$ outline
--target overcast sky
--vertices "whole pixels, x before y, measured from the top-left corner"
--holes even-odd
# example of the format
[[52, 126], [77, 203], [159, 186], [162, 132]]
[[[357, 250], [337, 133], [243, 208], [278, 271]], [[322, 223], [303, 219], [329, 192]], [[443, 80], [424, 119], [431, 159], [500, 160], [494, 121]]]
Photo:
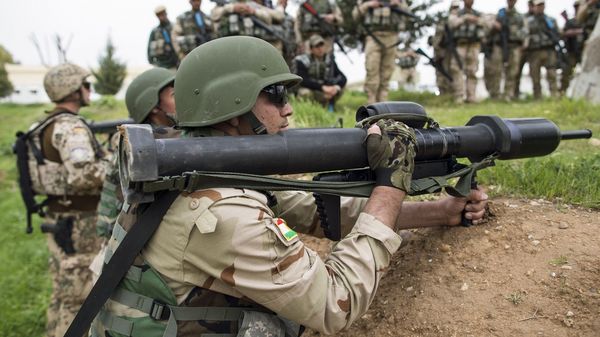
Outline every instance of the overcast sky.
[[[67, 0], [44, 1], [40, 0], [1, 0], [0, 5], [0, 43], [11, 52], [15, 59], [25, 65], [41, 65], [40, 58], [31, 40], [31, 36], [36, 36], [41, 46], [45, 61], [51, 64], [56, 64], [58, 60], [53, 37], [58, 33], [65, 42], [69, 42], [67, 56], [70, 61], [86, 67], [96, 67], [99, 54], [103, 52], [108, 36], [110, 36], [116, 48], [117, 57], [129, 66], [147, 66], [146, 55], [147, 42], [150, 31], [158, 23], [152, 9], [161, 4], [166, 5], [169, 16], [172, 22], [176, 16], [190, 8], [187, 0]], [[351, 55], [355, 65], [351, 65], [345, 56], [341, 55], [336, 59], [351, 81], [362, 79], [364, 75], [363, 67], [357, 67], [365, 63], [363, 56], [354, 51]], [[572, 0], [547, 0], [547, 14], [556, 17], [561, 27], [564, 23], [559, 13], [566, 8], [572, 16]], [[500, 8], [506, 6], [506, 0], [475, 0], [474, 8], [484, 12], [495, 13]], [[208, 0], [203, 0], [202, 10], [208, 13], [214, 5]], [[299, 1], [292, 0], [287, 12], [294, 13]], [[525, 0], [519, 0], [517, 4], [518, 9], [524, 12], [527, 6]], [[437, 8], [448, 8], [450, 0], [445, 0]]]

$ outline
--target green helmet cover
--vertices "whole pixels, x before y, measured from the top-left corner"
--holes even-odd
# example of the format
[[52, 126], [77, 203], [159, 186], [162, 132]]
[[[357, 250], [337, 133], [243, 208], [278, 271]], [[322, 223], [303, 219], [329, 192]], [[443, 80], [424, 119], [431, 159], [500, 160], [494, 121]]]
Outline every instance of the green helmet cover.
[[213, 40], [196, 48], [184, 58], [176, 74], [175, 87], [175, 100], [177, 108], [178, 126], [189, 127], [199, 127], [213, 125], [244, 114], [251, 111], [261, 90], [269, 85], [281, 83], [291, 87], [301, 82], [301, 77], [291, 73], [288, 66], [278, 50], [264, 40], [247, 36], [232, 36]]
[[160, 91], [174, 81], [175, 73], [164, 68], [152, 68], [142, 73], [133, 80], [127, 89], [125, 97], [126, 105], [131, 118], [137, 123], [143, 122], [151, 112], [153, 108], [157, 106], [159, 102]]

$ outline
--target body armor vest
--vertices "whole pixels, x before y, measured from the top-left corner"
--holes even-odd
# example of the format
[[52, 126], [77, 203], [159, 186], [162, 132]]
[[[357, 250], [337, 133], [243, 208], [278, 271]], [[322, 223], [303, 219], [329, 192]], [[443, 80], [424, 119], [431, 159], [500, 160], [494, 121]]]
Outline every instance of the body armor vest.
[[415, 57], [407, 55], [403, 55], [397, 59], [396, 63], [400, 68], [404, 69], [408, 69], [416, 67], [418, 63], [418, 59]]
[[[47, 158], [43, 155], [43, 139], [45, 130], [59, 118], [64, 118], [67, 116], [80, 119], [85, 124], [84, 119], [78, 115], [65, 111], [56, 113], [34, 127], [36, 129], [31, 134], [28, 141], [28, 164], [31, 177], [32, 190], [36, 193], [42, 195], [64, 196], [69, 195], [96, 195], [100, 193], [99, 189], [88, 191], [82, 191], [69, 185], [67, 181], [68, 172], [62, 161], [54, 161]], [[96, 158], [101, 158], [101, 149], [88, 127], [87, 131], [94, 147], [96, 154]]]
[[[515, 10], [510, 10], [510, 11], [503, 7], [498, 13], [496, 20], [503, 25], [507, 24], [508, 30], [508, 42], [513, 44], [522, 45], [524, 41], [527, 36], [527, 32], [525, 28], [525, 20], [523, 16]], [[501, 44], [501, 39], [500, 32], [496, 32], [494, 35], [493, 40], [496, 44]]]
[[372, 31], [376, 32], [377, 31], [398, 31], [401, 20], [400, 15], [392, 11], [389, 6], [387, 7], [369, 8], [365, 14], [364, 12], [363, 24]]
[[528, 17], [529, 30], [530, 32], [529, 39], [530, 37], [528, 50], [550, 49], [554, 48], [554, 43], [550, 37], [548, 33], [551, 31], [555, 32], [558, 35], [556, 31], [556, 22], [551, 18], [545, 15], [539, 16], [537, 15]]
[[165, 25], [159, 25], [152, 30], [148, 47], [148, 59], [150, 63], [160, 67], [164, 67], [167, 68], [176, 66], [177, 62], [177, 58], [172, 44], [171, 35], [172, 27], [170, 23]]
[[199, 10], [199, 13], [201, 18], [200, 22], [197, 22], [195, 12], [193, 11], [189, 11], [184, 13], [177, 18], [177, 21], [182, 30], [181, 36], [177, 36], [177, 42], [184, 54], [186, 55], [196, 47], [211, 40], [213, 31], [211, 19]]
[[[312, 34], [315, 33], [321, 34], [323, 37], [327, 37], [327, 34], [320, 29], [319, 21], [311, 14], [307, 10], [302, 7], [299, 8], [300, 14], [300, 31], [303, 36], [307, 37]], [[332, 14], [334, 11], [334, 6], [327, 0], [313, 0], [309, 2], [319, 15]]]
[[326, 83], [330, 80], [333, 65], [332, 64], [330, 55], [326, 54], [322, 60], [318, 60], [308, 54], [304, 54], [297, 57], [304, 65], [308, 70], [309, 75], [312, 79]]
[[[453, 35], [455, 40], [460, 43], [470, 43], [481, 42], [483, 39], [485, 34], [483, 28], [479, 24], [470, 23], [465, 21], [460, 25], [454, 29]], [[478, 11], [472, 10], [468, 12], [463, 9], [461, 9], [457, 14], [460, 18], [466, 14], [471, 14], [481, 18], [481, 15]]]

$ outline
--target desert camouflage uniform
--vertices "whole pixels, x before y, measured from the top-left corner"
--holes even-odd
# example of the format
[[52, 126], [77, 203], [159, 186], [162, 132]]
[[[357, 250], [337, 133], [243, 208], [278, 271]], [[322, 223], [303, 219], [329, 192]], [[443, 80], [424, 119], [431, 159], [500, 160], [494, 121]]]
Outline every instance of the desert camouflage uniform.
[[[503, 8], [498, 13], [495, 20], [500, 23], [507, 22], [508, 30], [508, 60], [504, 64], [501, 35], [499, 31], [494, 31], [491, 40], [493, 49], [490, 57], [485, 60], [486, 65], [485, 73], [489, 75], [489, 80], [486, 85], [491, 98], [501, 98], [510, 99], [514, 98], [515, 87], [522, 55], [528, 35], [528, 27], [524, 17], [514, 9]], [[504, 88], [503, 93], [501, 93], [500, 85], [504, 77]]]
[[67, 254], [56, 242], [51, 233], [47, 235], [48, 248], [50, 253], [49, 263], [53, 286], [53, 291], [47, 313], [47, 336], [63, 336], [66, 330], [91, 288], [91, 274], [88, 267], [100, 247], [101, 240], [95, 235], [96, 209], [105, 172], [105, 162], [102, 158], [101, 150], [85, 122], [77, 114], [57, 110], [49, 113], [56, 116], [49, 119], [46, 125], [34, 133], [32, 138], [37, 148], [41, 150], [45, 163], [39, 166], [31, 154], [30, 167], [33, 188], [37, 193], [48, 195], [49, 199], [47, 215], [44, 219], [45, 224], [56, 224], [58, 220], [72, 223], [71, 238], [73, 242], [74, 253]]
[[196, 47], [214, 38], [214, 31], [213, 24], [210, 17], [209, 17], [201, 11], [196, 11], [190, 10], [178, 16], [172, 31], [172, 42], [180, 61], [192, 50]]
[[[309, 41], [310, 37], [316, 34], [320, 35], [325, 40], [326, 52], [330, 52], [332, 50], [334, 42], [334, 36], [323, 30], [319, 24], [318, 20], [305, 9], [302, 6], [297, 10], [295, 24], [295, 33], [297, 45], [302, 46], [305, 51], [310, 50]], [[340, 9], [334, 0], [311, 0], [309, 3], [317, 12], [321, 16], [330, 14], [334, 15], [335, 19], [333, 23], [330, 27], [334, 32], [338, 29], [337, 27], [343, 24], [343, 17]], [[323, 20], [326, 25], [327, 23]]]
[[175, 69], [178, 63], [178, 57], [173, 44], [171, 34], [172, 27], [169, 21], [165, 24], [160, 24], [151, 31], [149, 39], [147, 52], [148, 62], [154, 66], [166, 68]]
[[[355, 20], [361, 20], [365, 29], [369, 29], [373, 36], [366, 35], [365, 44], [365, 58], [366, 76], [364, 88], [368, 96], [368, 103], [387, 100], [389, 84], [392, 75], [395, 69], [396, 49], [396, 44], [398, 41], [398, 32], [404, 29], [404, 23], [400, 15], [392, 11], [389, 7], [369, 8], [367, 2], [360, 1], [354, 9], [352, 13]], [[408, 11], [410, 9], [402, 2], [401, 9]], [[372, 37], [375, 36], [377, 40]]]
[[481, 14], [474, 10], [462, 9], [451, 13], [448, 20], [449, 28], [453, 30], [453, 34], [456, 42], [456, 46], [458, 54], [463, 64], [464, 69], [461, 70], [457, 61], [452, 57], [450, 72], [453, 79], [453, 94], [456, 102], [459, 103], [463, 102], [466, 87], [466, 98], [467, 102], [472, 102], [476, 101], [476, 93], [477, 79], [476, 74], [479, 63], [478, 57], [481, 49], [481, 43], [484, 37], [484, 28], [481, 21], [477, 23], [468, 23], [464, 17], [467, 13], [481, 18]]
[[528, 47], [530, 72], [533, 84], [534, 98], [539, 99], [542, 97], [541, 79], [541, 69], [543, 66], [546, 70], [546, 76], [550, 93], [553, 98], [558, 96], [556, 71], [557, 65], [557, 57], [553, 42], [544, 31], [553, 29], [558, 37], [558, 27], [555, 19], [543, 14], [541, 15], [535, 15], [528, 18], [529, 33], [529, 42]]
[[[213, 9], [211, 16], [218, 30], [219, 37], [241, 35], [253, 36], [270, 42], [276, 39], [265, 30], [255, 25], [250, 17], [246, 17], [234, 12], [234, 6], [238, 3], [244, 3], [251, 7], [255, 10], [255, 17], [267, 25], [271, 25], [275, 17], [281, 23], [284, 17], [282, 13], [259, 4], [253, 1], [235, 0], [223, 6], [218, 6]], [[281, 51], [281, 45], [279, 45], [279, 50]]]
[[[561, 75], [560, 91], [563, 95], [567, 90], [573, 77], [574, 71], [577, 64], [581, 62], [581, 61], [585, 39], [585, 33], [581, 34], [578, 34], [574, 36], [564, 38], [565, 46], [567, 50], [566, 59], [567, 63]], [[563, 28], [563, 33], [569, 30], [583, 28], [575, 19], [568, 19]]]
[[[259, 192], [247, 189], [215, 188], [180, 194], [168, 210], [154, 235], [136, 260], [135, 265], [119, 288], [156, 298], [167, 304], [188, 307], [244, 307], [269, 313], [278, 312], [278, 318], [293, 326], [294, 322], [327, 334], [349, 326], [365, 313], [394, 254], [399, 248], [402, 240], [399, 235], [372, 216], [361, 212], [368, 199], [342, 197], [340, 215], [342, 240], [324, 262], [313, 250], [303, 245], [296, 232], [324, 238], [313, 194], [304, 192]], [[127, 308], [112, 298], [107, 304], [94, 325], [94, 336], [103, 336], [104, 329], [120, 326], [125, 320], [131, 321], [133, 317], [147, 317], [143, 310]], [[199, 336], [203, 333], [237, 333], [238, 322], [177, 321], [178, 336]], [[125, 234], [136, 221], [137, 204], [123, 208], [109, 242], [105, 261], [109, 261]], [[187, 135], [222, 136], [220, 131], [199, 129]], [[157, 321], [133, 323], [133, 331], [149, 324], [162, 324]], [[271, 331], [243, 336], [278, 336]], [[154, 337], [145, 330], [144, 336]]]

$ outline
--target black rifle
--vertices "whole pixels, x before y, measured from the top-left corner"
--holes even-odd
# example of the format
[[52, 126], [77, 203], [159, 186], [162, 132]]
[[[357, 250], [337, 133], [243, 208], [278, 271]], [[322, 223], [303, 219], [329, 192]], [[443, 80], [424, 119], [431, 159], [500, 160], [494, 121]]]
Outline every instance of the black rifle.
[[93, 122], [89, 123], [90, 130], [94, 133], [107, 134], [111, 135], [118, 131], [117, 127], [121, 125], [128, 124], [134, 124], [133, 119], [120, 119], [118, 120], [110, 120], [97, 122]]
[[415, 52], [418, 54], [423, 56], [429, 60], [428, 64], [432, 66], [446, 78], [451, 82], [453, 82], [453, 78], [443, 66], [443, 65], [437, 62], [423, 51], [420, 47]]
[[325, 32], [329, 36], [331, 36], [334, 40], [334, 42], [340, 49], [348, 58], [351, 64], [353, 64], [352, 60], [347, 53], [336, 32], [336, 28], [333, 27], [322, 19], [319, 14], [313, 6], [307, 1], [302, 3], [301, 7], [311, 14], [317, 21], [321, 30]]
[[279, 30], [276, 28], [269, 25], [265, 22], [254, 16], [249, 16], [255, 26], [261, 28], [272, 36], [279, 40], [283, 43], [285, 50], [295, 50], [295, 42], [288, 39], [284, 36], [283, 29]]
[[454, 38], [453, 33], [448, 24], [449, 23], [445, 23], [444, 28], [444, 36], [443, 43], [441, 44], [445, 45], [445, 49], [452, 54], [452, 57], [454, 57], [460, 69], [463, 70], [463, 65], [462, 60], [456, 49], [456, 42]]

